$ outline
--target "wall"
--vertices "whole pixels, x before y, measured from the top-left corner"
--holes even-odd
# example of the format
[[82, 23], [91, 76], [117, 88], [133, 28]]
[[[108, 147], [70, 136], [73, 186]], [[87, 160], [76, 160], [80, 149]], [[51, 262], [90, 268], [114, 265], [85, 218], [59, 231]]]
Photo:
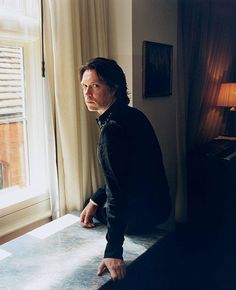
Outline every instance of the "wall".
[[108, 0], [109, 8], [109, 21], [108, 19], [109, 26], [109, 32], [108, 30], [109, 38], [109, 57], [115, 59], [123, 69], [126, 75], [129, 92], [131, 93], [131, 104], [132, 102], [132, 0]]
[[[164, 160], [171, 191], [173, 197], [175, 193], [177, 180], [176, 173], [176, 122], [175, 118], [177, 87], [176, 59], [177, 45], [177, 0], [109, 0], [109, 17], [110, 25], [109, 38], [110, 48], [109, 52], [110, 56], [115, 58], [124, 69], [127, 76], [129, 88], [132, 93], [132, 102], [134, 107], [138, 108], [144, 112], [150, 120], [159, 139], [163, 154]], [[172, 96], [143, 99], [142, 94], [142, 40], [146, 40], [173, 45], [173, 75]], [[172, 226], [171, 221], [168, 225]]]
[[[140, 108], [148, 117], [152, 124], [159, 139], [163, 154], [167, 174], [171, 189], [172, 195], [174, 195], [176, 188], [176, 122], [175, 117], [177, 89], [177, 64], [177, 59], [176, 55], [177, 51], [177, 0], [133, 0], [132, 16], [133, 36], [132, 42], [133, 44], [133, 103], [134, 107]], [[145, 99], [142, 96], [142, 44], [143, 40], [147, 40], [162, 43], [173, 45], [173, 72], [172, 95], [165, 97], [160, 97]]]

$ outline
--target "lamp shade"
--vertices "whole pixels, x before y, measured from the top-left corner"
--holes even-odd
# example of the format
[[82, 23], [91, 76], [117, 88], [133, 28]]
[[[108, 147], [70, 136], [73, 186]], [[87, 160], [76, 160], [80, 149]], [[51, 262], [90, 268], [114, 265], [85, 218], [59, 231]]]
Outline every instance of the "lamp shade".
[[221, 86], [217, 102], [217, 106], [231, 107], [235, 107], [236, 105], [236, 83], [232, 83], [233, 82], [229, 83], [222, 83]]

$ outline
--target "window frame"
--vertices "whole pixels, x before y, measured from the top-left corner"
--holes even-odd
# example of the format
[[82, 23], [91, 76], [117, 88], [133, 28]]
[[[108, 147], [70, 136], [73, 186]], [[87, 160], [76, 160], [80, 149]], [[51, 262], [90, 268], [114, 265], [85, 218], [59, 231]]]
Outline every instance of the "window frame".
[[[43, 81], [40, 77], [41, 65], [39, 57], [35, 57], [35, 53], [40, 56], [40, 39], [35, 37], [26, 39], [18, 36], [13, 37], [0, 37], [0, 45], [7, 46], [17, 46], [23, 48], [25, 92], [25, 98], [26, 100], [25, 107], [27, 119], [27, 140], [28, 160], [28, 166], [29, 170], [28, 175], [30, 180], [30, 184], [27, 188], [13, 189], [2, 189], [0, 192], [0, 238], [29, 225], [46, 218], [51, 218], [50, 188], [48, 175], [47, 148], [46, 128], [45, 103], [43, 96]], [[42, 175], [40, 183], [37, 175], [38, 165], [39, 161]], [[10, 193], [12, 198], [7, 199]]]

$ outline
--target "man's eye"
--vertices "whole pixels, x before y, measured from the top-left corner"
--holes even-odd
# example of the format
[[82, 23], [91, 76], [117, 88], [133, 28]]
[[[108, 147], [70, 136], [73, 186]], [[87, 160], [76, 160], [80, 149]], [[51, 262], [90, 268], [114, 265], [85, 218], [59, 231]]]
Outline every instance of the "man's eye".
[[98, 88], [100, 86], [97, 84], [93, 84], [93, 86], [92, 84], [93, 88]]

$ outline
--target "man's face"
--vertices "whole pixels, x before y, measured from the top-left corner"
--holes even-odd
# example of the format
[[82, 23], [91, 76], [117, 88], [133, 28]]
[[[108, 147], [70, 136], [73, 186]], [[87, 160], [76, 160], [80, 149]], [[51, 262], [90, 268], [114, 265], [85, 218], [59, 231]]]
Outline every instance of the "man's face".
[[89, 111], [96, 111], [100, 114], [104, 113], [110, 106], [114, 101], [115, 99], [115, 94], [105, 83], [105, 82], [100, 79], [99, 78], [95, 70], [86, 70], [83, 75], [81, 83], [85, 100], [86, 105]]

